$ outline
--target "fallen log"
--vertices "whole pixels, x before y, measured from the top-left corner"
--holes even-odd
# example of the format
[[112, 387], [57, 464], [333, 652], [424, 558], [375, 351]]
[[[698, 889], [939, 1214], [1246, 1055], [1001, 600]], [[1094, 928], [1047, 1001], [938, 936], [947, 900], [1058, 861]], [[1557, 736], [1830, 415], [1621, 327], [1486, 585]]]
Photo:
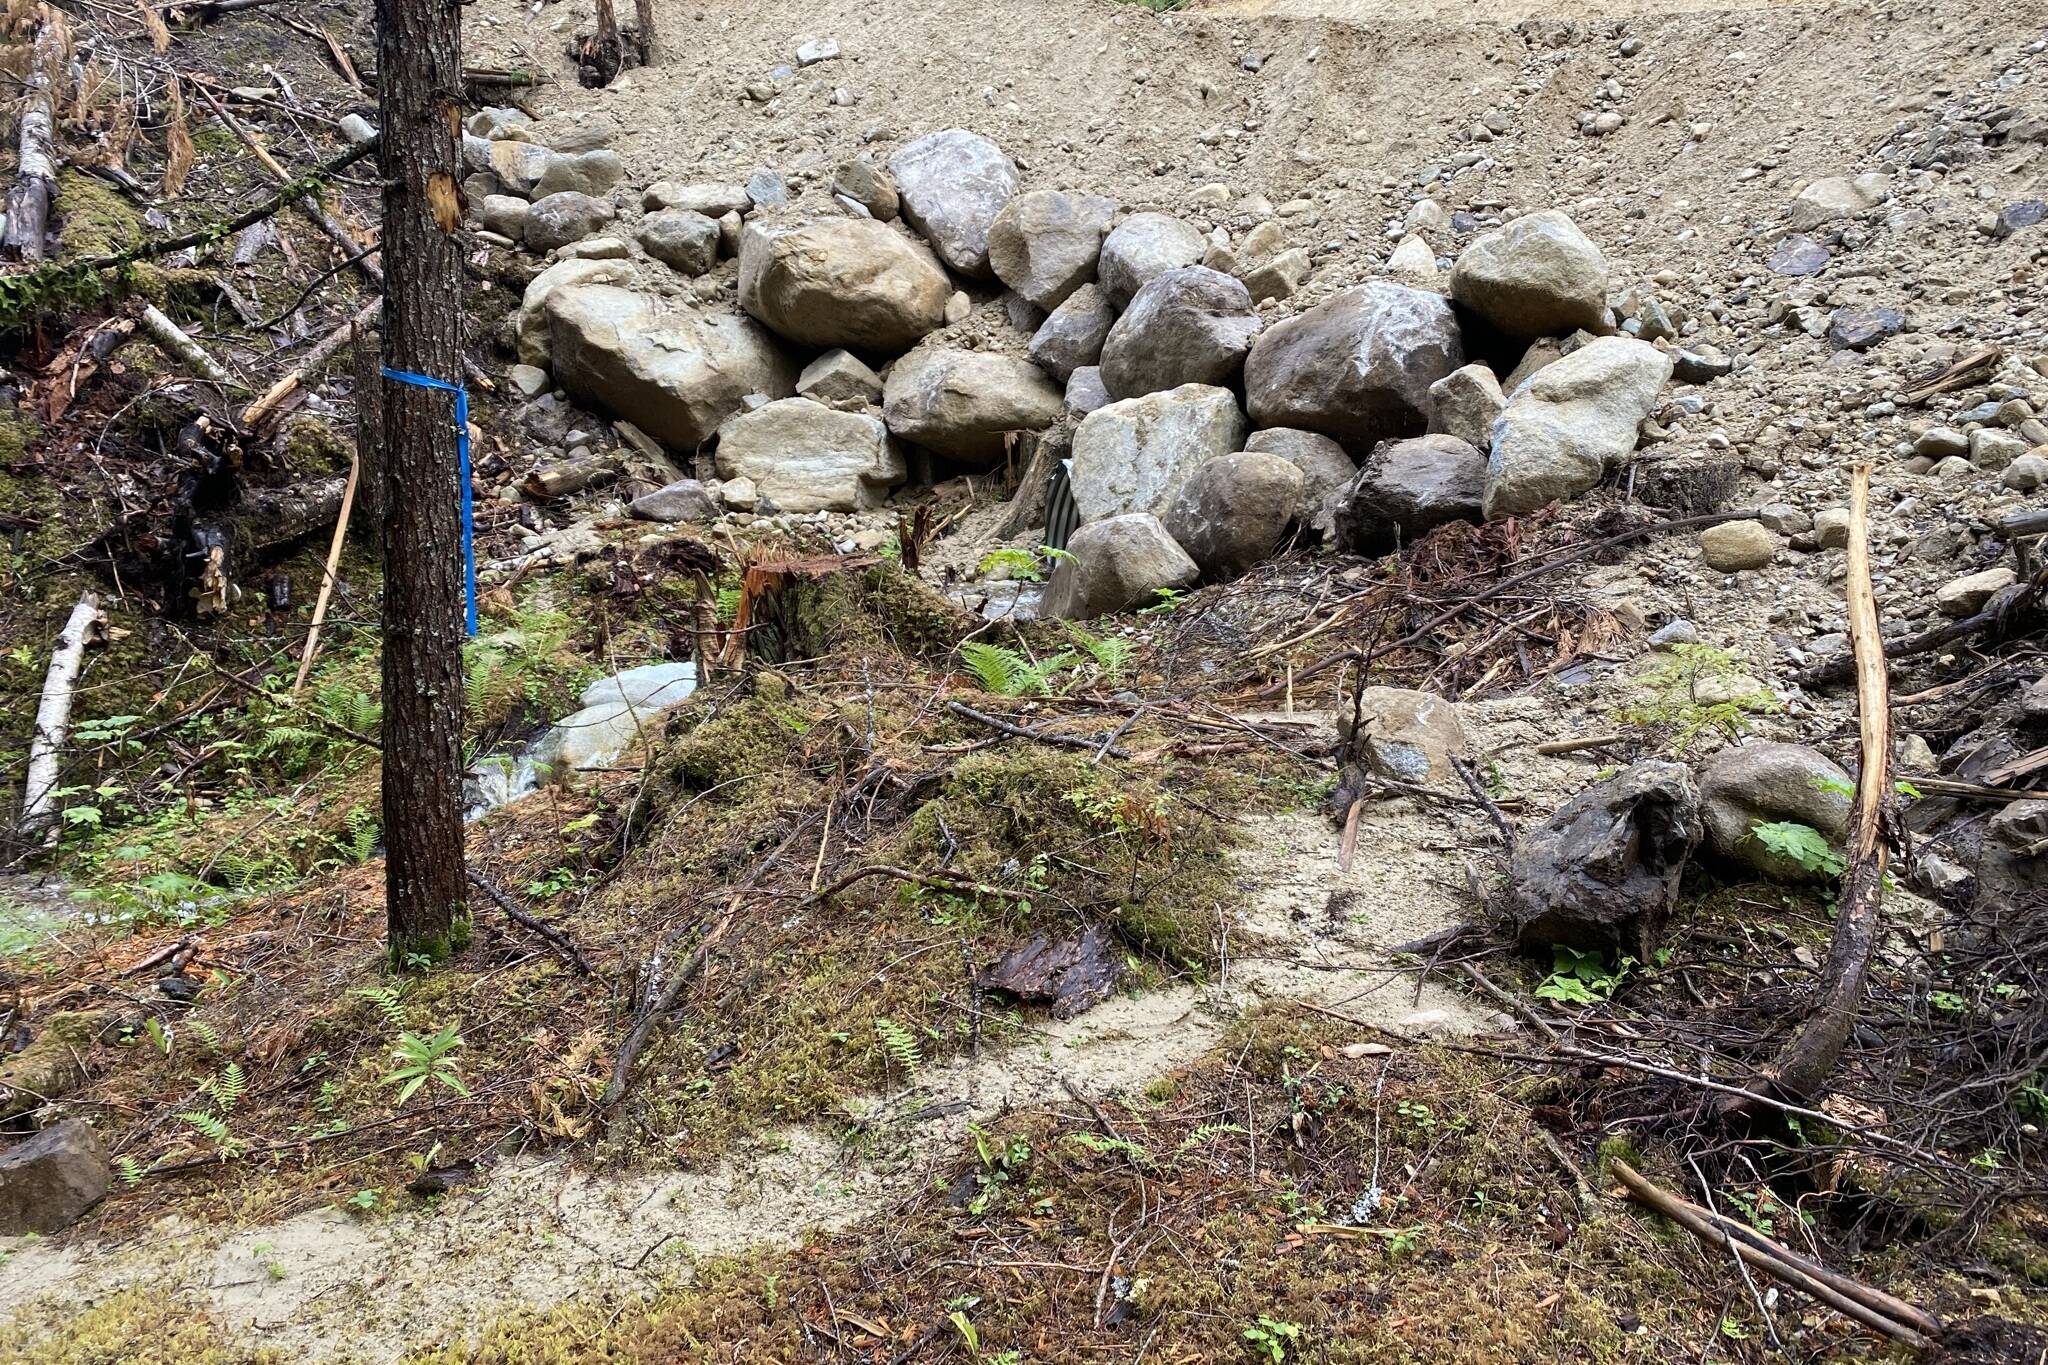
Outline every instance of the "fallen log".
[[62, 14], [46, 3], [40, 6], [19, 118], [17, 174], [5, 200], [5, 232], [0, 245], [10, 259], [41, 262], [49, 257], [49, 215], [56, 189], [55, 123], [58, 87], [63, 78], [70, 51], [70, 35]]
[[153, 305], [145, 305], [139, 316], [140, 325], [153, 341], [170, 356], [184, 364], [202, 379], [225, 386], [238, 384], [232, 375], [202, 347], [165, 314]]
[[539, 498], [558, 498], [616, 479], [619, 471], [616, 458], [600, 455], [577, 460], [563, 461], [537, 467], [527, 475], [522, 484], [523, 489], [528, 495]]
[[52, 652], [33, 727], [19, 829], [24, 840], [54, 843], [58, 832], [55, 802], [63, 747], [67, 737], [72, 706], [87, 644], [97, 636], [103, 624], [97, 593], [85, 592], [72, 610]]

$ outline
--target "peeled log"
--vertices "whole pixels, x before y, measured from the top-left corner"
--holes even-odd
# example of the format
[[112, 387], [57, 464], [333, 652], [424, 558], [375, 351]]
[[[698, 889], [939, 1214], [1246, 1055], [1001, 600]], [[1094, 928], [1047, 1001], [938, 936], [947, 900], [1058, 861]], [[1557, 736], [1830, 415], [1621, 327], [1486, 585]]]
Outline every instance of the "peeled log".
[[55, 195], [56, 173], [54, 142], [56, 94], [69, 49], [69, 33], [61, 15], [45, 4], [40, 10], [20, 116], [17, 178], [5, 197], [5, 237], [0, 239], [0, 247], [10, 259], [41, 261], [46, 259], [50, 209]]
[[63, 747], [67, 736], [73, 701], [87, 643], [97, 635], [102, 624], [97, 593], [86, 592], [75, 605], [54, 647], [35, 719], [28, 759], [20, 832], [25, 840], [53, 841], [57, 831], [55, 801]]

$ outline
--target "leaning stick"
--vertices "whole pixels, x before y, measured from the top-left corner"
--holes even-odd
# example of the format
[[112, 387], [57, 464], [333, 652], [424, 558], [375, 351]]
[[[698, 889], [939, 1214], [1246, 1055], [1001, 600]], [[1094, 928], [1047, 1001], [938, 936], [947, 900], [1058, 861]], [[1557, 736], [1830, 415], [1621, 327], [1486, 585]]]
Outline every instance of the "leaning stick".
[[229, 372], [189, 335], [164, 313], [153, 305], [145, 305], [140, 316], [141, 326], [166, 353], [185, 364], [203, 379], [222, 385], [233, 385], [238, 383]]
[[28, 760], [20, 829], [23, 838], [52, 841], [56, 833], [54, 809], [62, 749], [67, 736], [76, 685], [82, 669], [85, 648], [101, 623], [98, 595], [88, 590], [77, 602], [55, 644], [34, 722]]
[[323, 578], [317, 597], [307, 638], [290, 696], [296, 700], [306, 683], [318, 648], [325, 617], [327, 613], [350, 520], [360, 469], [360, 455], [352, 455], [350, 467], [323, 572]]
[[381, 316], [383, 301], [381, 295], [366, 305], [353, 317], [310, 349], [295, 369], [276, 382], [269, 390], [242, 411], [239, 424], [245, 429], [251, 429], [268, 419], [284, 401], [296, 391], [308, 375], [325, 363], [344, 346], [349, 344], [360, 329], [375, 326]]

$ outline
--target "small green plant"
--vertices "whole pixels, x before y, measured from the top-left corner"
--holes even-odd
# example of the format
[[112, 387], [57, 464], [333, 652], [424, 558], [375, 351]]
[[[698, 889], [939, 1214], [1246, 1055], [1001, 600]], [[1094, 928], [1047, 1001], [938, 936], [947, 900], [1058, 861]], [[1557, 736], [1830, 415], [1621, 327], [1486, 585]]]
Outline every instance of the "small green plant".
[[1793, 821], [1759, 822], [1752, 825], [1750, 836], [1769, 852], [1791, 861], [1808, 873], [1831, 879], [1839, 878], [1846, 868], [1846, 860], [1819, 831], [1804, 823]]
[[1296, 1347], [1302, 1337], [1303, 1329], [1299, 1324], [1260, 1314], [1254, 1323], [1244, 1328], [1241, 1335], [1250, 1348], [1254, 1357], [1274, 1365], [1283, 1365], [1288, 1360], [1290, 1350]]
[[1616, 714], [1621, 721], [1649, 730], [1672, 752], [1683, 756], [1703, 734], [1716, 733], [1733, 742], [1748, 731], [1751, 716], [1779, 711], [1783, 705], [1767, 688], [1736, 692], [1737, 684], [1748, 681], [1741, 671], [1742, 660], [1730, 652], [1701, 644], [1676, 645], [1669, 658], [1643, 677], [1648, 699], [1619, 709]]
[[372, 1002], [386, 1021], [392, 1028], [402, 1030], [409, 1024], [409, 1013], [404, 1001], [411, 988], [411, 982], [401, 982], [397, 984], [356, 988], [352, 993], [358, 998]]
[[917, 1039], [911, 1031], [895, 1021], [887, 1018], [876, 1018], [874, 1025], [876, 1035], [886, 1055], [906, 1077], [914, 1077], [922, 1065], [922, 1053]]
[[383, 1078], [384, 1084], [396, 1084], [402, 1087], [396, 1101], [396, 1107], [401, 1107], [424, 1085], [430, 1080], [466, 1098], [471, 1094], [459, 1078], [457, 1065], [451, 1054], [463, 1045], [463, 1040], [452, 1023], [425, 1037], [412, 1032], [401, 1032], [392, 1054], [397, 1066]]
[[357, 1191], [346, 1200], [344, 1205], [348, 1210], [358, 1213], [369, 1213], [378, 1211], [381, 1204], [380, 1192], [374, 1189], [365, 1188]]
[[1069, 636], [1094, 664], [1103, 681], [1115, 686], [1125, 679], [1136, 652], [1136, 645], [1126, 638], [1097, 636], [1071, 623], [1067, 628]]
[[1577, 949], [1561, 944], [1553, 946], [1553, 971], [1536, 987], [1534, 994], [1539, 998], [1574, 1004], [1594, 1004], [1610, 1000], [1636, 962], [1632, 957], [1622, 957], [1612, 970], [1607, 967], [1603, 956], [1598, 951]]
[[133, 1156], [123, 1155], [116, 1158], [114, 1163], [123, 1187], [132, 1189], [140, 1184], [144, 1177], [145, 1172]]
[[1072, 651], [1062, 651], [1034, 663], [1018, 651], [1002, 646], [972, 641], [959, 647], [962, 659], [984, 690], [999, 695], [1011, 697], [1045, 695], [1050, 691], [1050, 681], [1054, 675], [1074, 662], [1077, 657]]
[[1181, 606], [1185, 598], [1185, 593], [1179, 589], [1167, 588], [1154, 589], [1154, 601], [1149, 605], [1138, 609], [1138, 615], [1153, 615], [1170, 614]]
[[977, 570], [978, 575], [985, 577], [1002, 571], [1011, 579], [1033, 582], [1042, 581], [1044, 574], [1039, 555], [1031, 551], [1014, 547], [1001, 547], [990, 552], [981, 560]]

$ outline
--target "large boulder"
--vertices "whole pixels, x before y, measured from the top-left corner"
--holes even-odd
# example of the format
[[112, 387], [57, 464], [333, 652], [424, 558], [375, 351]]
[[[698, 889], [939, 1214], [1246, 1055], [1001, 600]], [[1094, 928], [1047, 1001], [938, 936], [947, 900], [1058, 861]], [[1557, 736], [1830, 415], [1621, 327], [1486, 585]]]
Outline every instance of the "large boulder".
[[884, 418], [892, 434], [958, 461], [986, 468], [1003, 458], [1005, 432], [1042, 430], [1060, 419], [1065, 395], [1031, 362], [1010, 356], [934, 347], [907, 356], [891, 369], [884, 388]]
[[716, 462], [721, 479], [751, 479], [759, 495], [769, 498], [784, 512], [853, 511], [879, 506], [906, 476], [906, 466], [882, 421], [869, 415], [833, 409], [806, 397], [786, 398], [731, 417], [719, 428]]
[[1317, 433], [1289, 428], [1271, 428], [1256, 432], [1244, 443], [1247, 451], [1278, 455], [1290, 462], [1303, 474], [1303, 483], [1294, 518], [1299, 525], [1327, 540], [1334, 535], [1337, 500], [1352, 486], [1359, 469], [1340, 443]]
[[563, 191], [534, 200], [525, 219], [524, 239], [528, 248], [537, 253], [547, 253], [589, 236], [616, 216], [616, 210], [610, 201], [573, 191]]
[[1007, 203], [991, 224], [988, 235], [988, 259], [997, 278], [1041, 310], [1054, 310], [1095, 276], [1101, 246], [1118, 206], [1114, 201], [1097, 195], [1041, 190], [1020, 194]]
[[1639, 763], [1576, 794], [1537, 829], [1523, 833], [1511, 858], [1507, 903], [1522, 948], [1539, 950], [1561, 945], [1583, 950], [1604, 949], [1649, 962], [1677, 897], [1684, 866], [1702, 837], [1698, 798], [1689, 771], [1679, 763], [1655, 760]]
[[1087, 414], [1074, 434], [1070, 487], [1084, 523], [1135, 512], [1163, 515], [1188, 474], [1209, 460], [1242, 450], [1250, 429], [1230, 390], [1193, 384], [1107, 405]]
[[517, 354], [521, 363], [543, 370], [549, 368], [551, 343], [545, 305], [550, 295], [557, 289], [580, 285], [628, 285], [635, 278], [632, 266], [625, 260], [589, 260], [572, 258], [558, 262], [539, 273], [527, 285], [514, 321]]
[[1501, 383], [1492, 370], [1483, 364], [1474, 363], [1460, 367], [1430, 387], [1428, 407], [1428, 429], [1430, 433], [1454, 436], [1483, 452], [1490, 450], [1493, 426], [1507, 403]]
[[1780, 881], [1819, 880], [1816, 871], [1769, 847], [1753, 833], [1757, 824], [1794, 823], [1813, 828], [1831, 844], [1839, 847], [1849, 825], [1853, 787], [1851, 776], [1817, 750], [1791, 743], [1751, 742], [1724, 748], [1707, 762], [1700, 785], [1701, 813], [1714, 852]]
[[943, 325], [952, 282], [928, 249], [885, 223], [851, 217], [781, 225], [748, 224], [742, 234], [739, 255], [739, 295], [742, 308], [778, 334], [806, 346], [896, 354]]
[[1233, 277], [1197, 264], [1163, 272], [1144, 285], [1109, 331], [1101, 355], [1102, 376], [1110, 392], [1120, 399], [1194, 383], [1233, 388], [1252, 342], [1263, 325], [1245, 286]]
[[625, 419], [673, 450], [691, 451], [711, 437], [751, 393], [783, 398], [793, 393], [796, 370], [768, 332], [748, 317], [672, 305], [611, 285], [580, 285], [552, 290], [545, 303], [556, 383], [580, 401]]
[[572, 192], [592, 196], [605, 196], [625, 178], [625, 169], [621, 157], [614, 151], [600, 148], [576, 153], [550, 152], [546, 158], [543, 170], [533, 189], [533, 197], [537, 200], [564, 192]]
[[1108, 234], [1102, 245], [1096, 276], [1114, 308], [1125, 308], [1144, 285], [1167, 271], [1199, 263], [1208, 243], [1196, 228], [1167, 214], [1143, 212], [1132, 215]]
[[1161, 589], [1180, 589], [1196, 582], [1198, 567], [1153, 514], [1135, 512], [1093, 522], [1076, 529], [1049, 582], [1041, 604], [1042, 614], [1054, 618], [1084, 619], [1152, 604]]
[[1528, 513], [1553, 501], [1577, 497], [1597, 485], [1607, 471], [1625, 461], [1636, 447], [1640, 425], [1652, 412], [1672, 369], [1672, 359], [1653, 345], [1625, 337], [1605, 337], [1593, 341], [1537, 371], [1511, 399], [1495, 426], [1482, 513], [1489, 520]]
[[1213, 580], [1238, 576], [1272, 553], [1296, 515], [1305, 481], [1299, 468], [1280, 455], [1248, 452], [1223, 455], [1202, 464], [1185, 478], [1161, 521], [1206, 576]]
[[82, 1119], [67, 1118], [0, 1152], [0, 1236], [47, 1235], [72, 1225], [110, 1190], [112, 1174], [109, 1161], [96, 1131]]
[[1019, 186], [1016, 168], [997, 144], [975, 133], [956, 128], [930, 134], [905, 145], [890, 161], [889, 168], [898, 188], [902, 216], [926, 237], [945, 264], [965, 275], [984, 276], [990, 273], [990, 229]]
[[1029, 348], [1031, 358], [1060, 380], [1069, 380], [1077, 368], [1098, 365], [1108, 334], [1118, 318], [1097, 285], [1090, 284], [1081, 287], [1050, 312], [1033, 336]]
[[1461, 365], [1464, 358], [1458, 323], [1442, 296], [1379, 280], [1345, 290], [1321, 305], [1266, 329], [1252, 346], [1243, 378], [1251, 416], [1262, 426], [1287, 426], [1320, 432], [1360, 451], [1380, 440], [1421, 433], [1424, 428], [1431, 386]]
[[1451, 275], [1451, 297], [1505, 334], [1518, 340], [1567, 333], [1577, 328], [1604, 330], [1609, 323], [1605, 297], [1609, 269], [1601, 252], [1562, 211], [1548, 210], [1529, 214], [1475, 239], [1458, 257]]
[[1464, 440], [1446, 435], [1426, 435], [1379, 445], [1340, 502], [1334, 515], [1337, 545], [1351, 552], [1372, 555], [1385, 554], [1448, 522], [1479, 520], [1488, 459]]

